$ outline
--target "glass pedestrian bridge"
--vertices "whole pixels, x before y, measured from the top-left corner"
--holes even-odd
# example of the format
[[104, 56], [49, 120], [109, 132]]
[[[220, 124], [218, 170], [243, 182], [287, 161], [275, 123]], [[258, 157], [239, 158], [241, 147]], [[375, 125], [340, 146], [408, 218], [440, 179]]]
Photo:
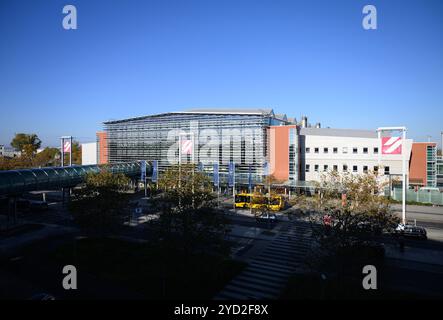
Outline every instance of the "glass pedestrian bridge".
[[[76, 165], [68, 167], [53, 167], [0, 171], [0, 195], [9, 195], [20, 194], [31, 191], [55, 190], [57, 189], [73, 187], [83, 182], [88, 173], [96, 173], [103, 170], [107, 170], [113, 173], [122, 173], [132, 178], [140, 177], [141, 171], [141, 162], [137, 161], [135, 162], [119, 163], [104, 165]], [[150, 175], [151, 167], [147, 163], [147, 175]]]

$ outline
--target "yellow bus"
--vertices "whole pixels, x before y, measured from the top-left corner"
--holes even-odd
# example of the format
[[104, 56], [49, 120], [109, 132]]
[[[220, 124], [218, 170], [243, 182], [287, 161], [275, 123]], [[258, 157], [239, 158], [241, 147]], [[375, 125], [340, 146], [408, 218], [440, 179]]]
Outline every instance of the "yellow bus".
[[266, 207], [272, 211], [279, 211], [284, 209], [285, 203], [283, 197], [278, 195], [274, 195], [271, 199], [269, 204], [267, 197], [263, 195], [252, 194], [248, 193], [240, 193], [235, 195], [235, 208], [247, 208], [258, 209], [262, 207]]
[[270, 204], [269, 202], [268, 207], [271, 211], [279, 211], [285, 208], [285, 202], [283, 197], [279, 195], [275, 195], [277, 196], [273, 196], [270, 200]]

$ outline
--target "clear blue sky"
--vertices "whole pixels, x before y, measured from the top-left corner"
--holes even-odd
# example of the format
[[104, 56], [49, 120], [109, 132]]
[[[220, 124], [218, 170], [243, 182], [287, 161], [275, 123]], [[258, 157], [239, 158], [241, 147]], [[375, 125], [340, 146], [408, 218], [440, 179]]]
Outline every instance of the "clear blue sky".
[[[44, 1], [0, 0], [0, 143], [9, 143], [15, 132], [37, 133], [46, 145], [58, 145], [58, 136], [73, 135], [81, 141], [92, 141], [105, 120], [200, 107], [272, 107], [276, 112], [298, 117], [305, 113], [312, 123], [320, 121], [323, 126], [372, 129], [387, 125], [406, 125], [409, 129], [408, 135], [418, 140], [427, 141], [427, 134], [437, 141], [443, 128], [443, 0], [398, 0], [378, 1], [343, 0], [339, 1], [219, 0], [97, 1], [53, 0]], [[375, 4], [378, 11], [378, 31], [367, 31], [362, 28], [362, 9], [365, 4]], [[73, 3], [78, 9], [78, 29], [67, 31], [62, 28], [62, 7]]]

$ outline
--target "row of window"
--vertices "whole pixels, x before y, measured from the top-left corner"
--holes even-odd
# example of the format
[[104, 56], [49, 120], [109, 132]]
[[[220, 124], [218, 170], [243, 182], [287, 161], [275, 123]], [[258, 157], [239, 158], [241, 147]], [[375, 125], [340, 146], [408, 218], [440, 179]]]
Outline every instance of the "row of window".
[[[363, 147], [362, 149], [362, 153], [364, 154], [368, 154], [369, 152], [369, 148], [367, 147]], [[359, 152], [359, 148], [355, 147], [352, 148], [352, 153], [354, 154], [358, 154]], [[342, 151], [343, 155], [348, 153], [348, 147], [342, 147], [341, 153]], [[314, 149], [313, 147], [313, 152], [317, 154], [321, 152], [319, 147], [315, 147]], [[324, 154], [328, 154], [330, 148], [326, 147], [322, 148]], [[332, 151], [333, 155], [338, 153], [338, 148], [333, 146]], [[374, 146], [373, 150], [373, 154], [378, 154], [379, 150], [379, 148]], [[311, 153], [311, 149], [310, 147], [306, 147], [305, 152], [307, 153]]]
[[[390, 170], [389, 166], [385, 166], [384, 169], [384, 174], [388, 175], [389, 173], [390, 175]], [[314, 172], [319, 172], [320, 168], [319, 164], [315, 164], [314, 167]], [[342, 165], [342, 171], [344, 172], [348, 172], [348, 165]], [[358, 172], [358, 166], [353, 164], [352, 168], [352, 172]], [[310, 164], [306, 164], [305, 171], [306, 172], [310, 172], [311, 166]], [[365, 165], [364, 167], [363, 165], [363, 171], [364, 173], [368, 173], [369, 169], [369, 167]], [[323, 165], [323, 171], [325, 171], [325, 172], [329, 170], [329, 165]], [[338, 171], [339, 169], [338, 165], [333, 165], [332, 168], [333, 171]], [[373, 169], [374, 172], [378, 172], [378, 166], [374, 166]]]

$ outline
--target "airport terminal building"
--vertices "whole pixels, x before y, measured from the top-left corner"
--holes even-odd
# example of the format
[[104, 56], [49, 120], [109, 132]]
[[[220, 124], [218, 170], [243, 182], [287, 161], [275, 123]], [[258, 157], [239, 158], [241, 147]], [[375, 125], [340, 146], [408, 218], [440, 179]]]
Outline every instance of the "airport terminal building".
[[[207, 173], [211, 174], [214, 163], [218, 163], [221, 183], [225, 182], [230, 161], [235, 163], [236, 184], [247, 184], [250, 171], [254, 183], [260, 183], [266, 173], [271, 174], [282, 184], [288, 186], [302, 186], [319, 180], [322, 174], [329, 171], [345, 172], [361, 174], [377, 170], [381, 175], [401, 177], [402, 169], [402, 154], [381, 154], [381, 142], [375, 130], [364, 130], [321, 128], [320, 124], [310, 125], [305, 117], [298, 121], [285, 115], [275, 114], [273, 109], [193, 109], [104, 122], [104, 131], [97, 133], [96, 152], [97, 163], [116, 163], [143, 160], [151, 161], [158, 160], [160, 173], [169, 166], [179, 163], [191, 163], [200, 164]], [[407, 160], [407, 166], [413, 177], [407, 179], [418, 186], [431, 186], [436, 181], [429, 174], [428, 166], [430, 150], [436, 150], [436, 144], [428, 143], [424, 148], [417, 148], [411, 139], [407, 139], [403, 147]]]

